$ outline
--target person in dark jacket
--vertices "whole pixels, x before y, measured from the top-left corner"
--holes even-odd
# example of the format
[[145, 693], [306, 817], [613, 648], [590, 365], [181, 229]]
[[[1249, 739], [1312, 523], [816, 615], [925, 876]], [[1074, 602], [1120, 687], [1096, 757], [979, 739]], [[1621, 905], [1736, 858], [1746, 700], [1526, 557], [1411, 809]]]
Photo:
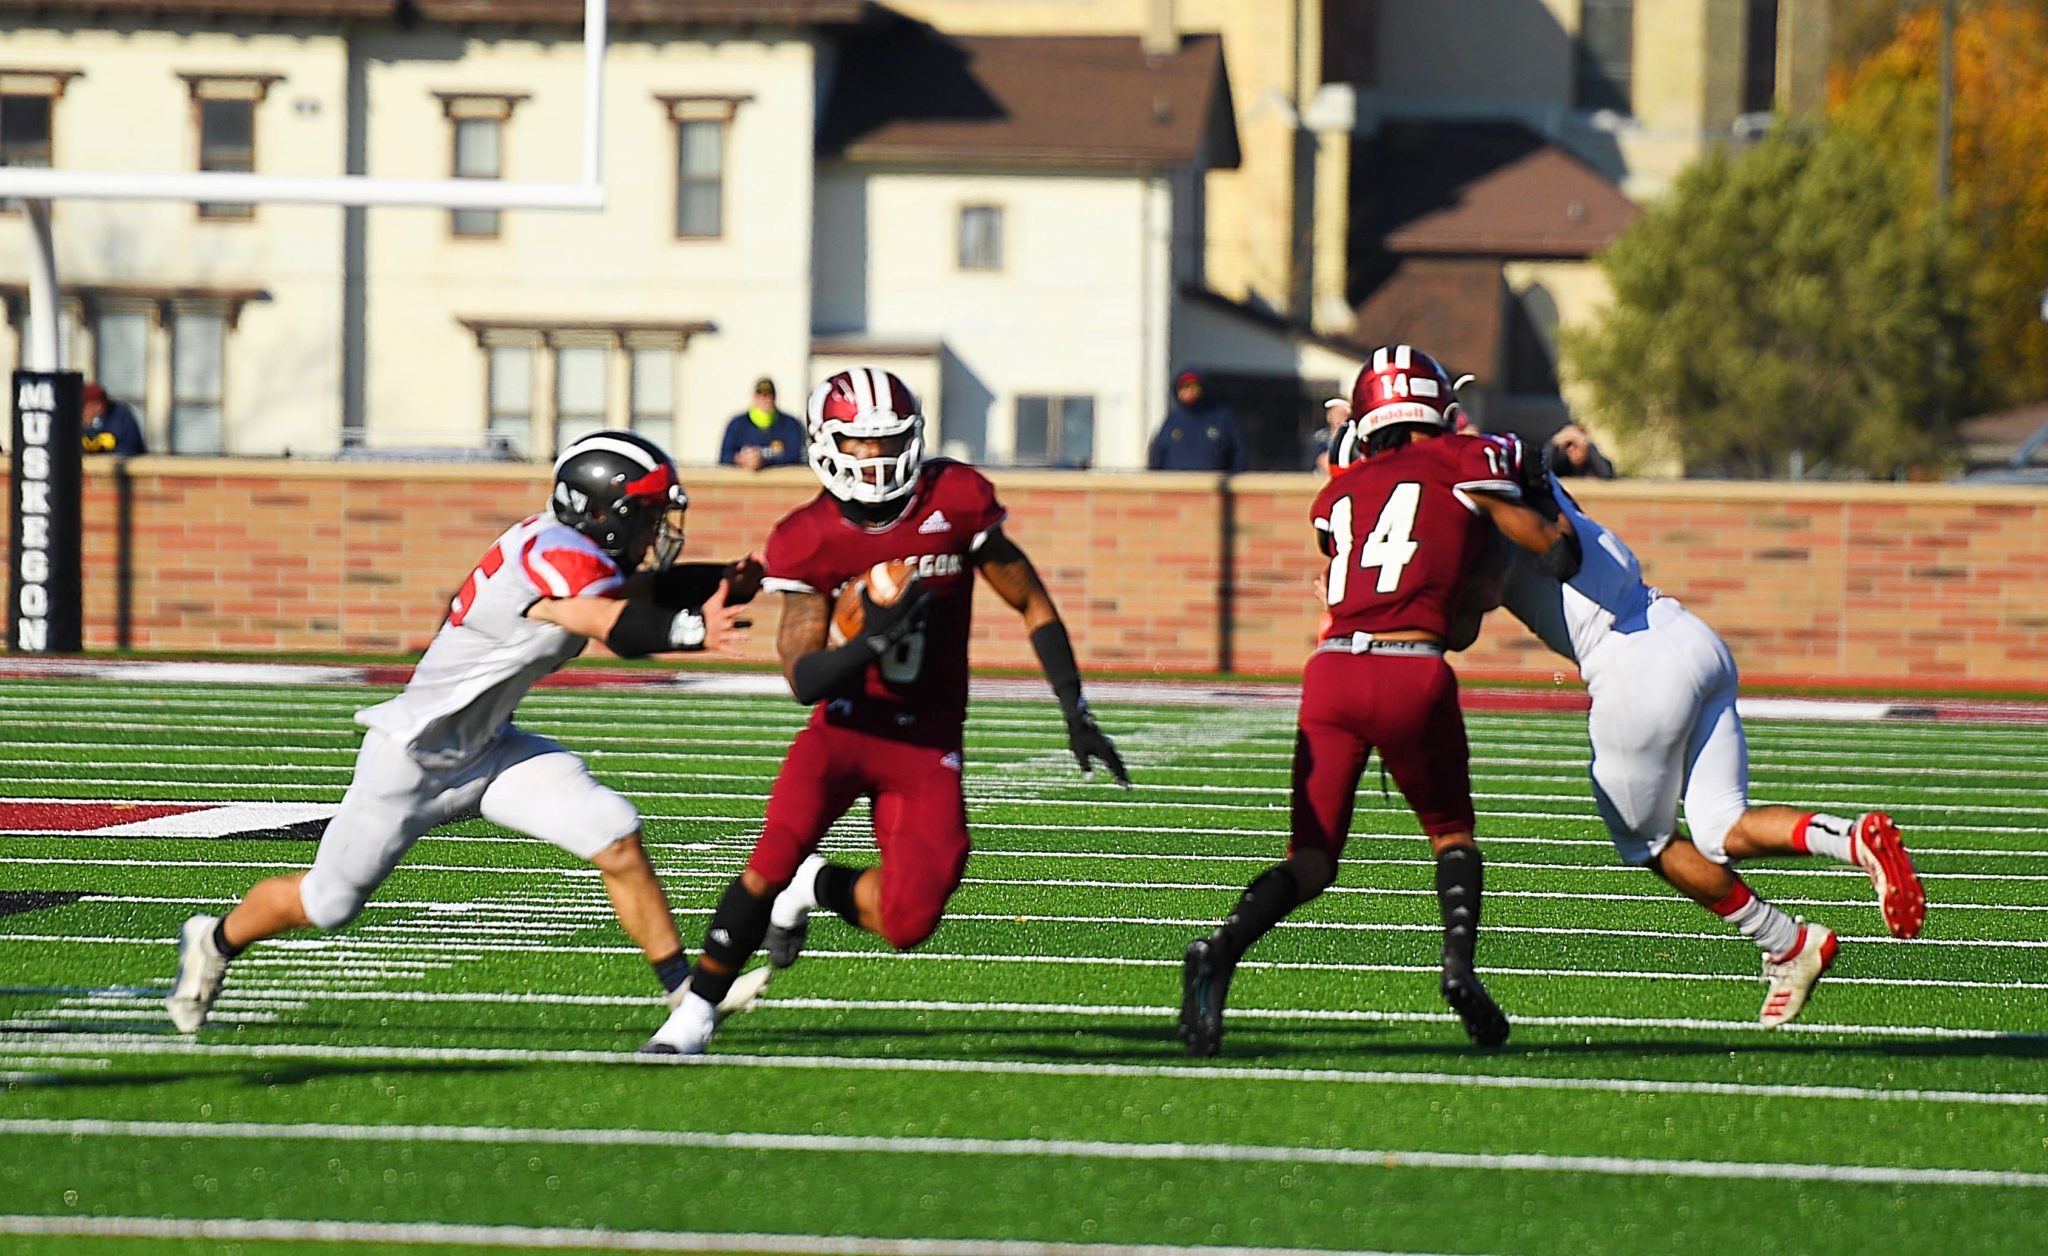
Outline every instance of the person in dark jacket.
[[1194, 370], [1181, 371], [1175, 382], [1176, 402], [1150, 446], [1148, 465], [1153, 470], [1220, 471], [1235, 473], [1245, 471], [1248, 459], [1244, 436], [1232, 411], [1208, 398], [1201, 375]]
[[771, 378], [763, 377], [756, 381], [752, 407], [730, 419], [723, 437], [719, 459], [721, 464], [757, 470], [773, 466], [801, 465], [805, 462], [806, 452], [804, 426], [796, 417], [780, 410], [776, 403], [776, 388]]
[[117, 456], [136, 456], [147, 452], [140, 424], [134, 410], [126, 403], [110, 399], [101, 384], [94, 382], [85, 385], [83, 392], [81, 445], [85, 453], [110, 453]]

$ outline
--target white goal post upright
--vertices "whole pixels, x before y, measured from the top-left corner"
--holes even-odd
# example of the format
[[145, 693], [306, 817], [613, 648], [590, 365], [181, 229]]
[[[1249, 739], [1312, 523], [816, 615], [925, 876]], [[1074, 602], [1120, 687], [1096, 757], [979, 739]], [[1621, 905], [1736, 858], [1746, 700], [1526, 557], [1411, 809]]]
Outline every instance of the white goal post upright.
[[608, 32], [607, 0], [584, 0], [585, 59], [581, 178], [575, 182], [525, 182], [473, 179], [392, 179], [369, 175], [287, 176], [237, 172], [144, 172], [0, 167], [0, 197], [26, 200], [34, 254], [30, 276], [30, 351], [23, 364], [28, 370], [57, 370], [56, 270], [47, 202], [60, 199], [151, 200], [197, 203], [293, 203], [344, 207], [399, 206], [456, 209], [599, 210], [605, 203], [602, 162], [604, 62]]
[[30, 236], [27, 335], [20, 369], [13, 378], [7, 623], [9, 650], [32, 654], [82, 650], [80, 550], [80, 441], [82, 377], [61, 370], [60, 296], [49, 202], [60, 199], [135, 200], [233, 204], [286, 203], [343, 207], [401, 206], [453, 209], [597, 211], [605, 206], [602, 159], [604, 68], [608, 29], [607, 0], [584, 0], [584, 76], [581, 178], [575, 182], [519, 182], [479, 179], [392, 179], [366, 175], [307, 177], [235, 172], [129, 172], [0, 166], [0, 198], [22, 200]]

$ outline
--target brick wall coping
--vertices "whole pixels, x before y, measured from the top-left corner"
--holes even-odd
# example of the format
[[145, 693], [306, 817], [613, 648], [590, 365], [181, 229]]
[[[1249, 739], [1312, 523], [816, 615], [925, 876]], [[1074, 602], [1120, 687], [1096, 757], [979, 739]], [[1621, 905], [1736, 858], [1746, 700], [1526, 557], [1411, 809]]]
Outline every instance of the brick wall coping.
[[[2048, 488], [2023, 485], [1819, 481], [1647, 480], [1573, 480], [1570, 491], [1589, 501], [1848, 502], [2048, 505]], [[548, 474], [544, 466], [517, 463], [353, 462], [304, 459], [252, 459], [148, 456], [127, 460], [132, 475], [149, 477], [502, 482], [539, 482]], [[1000, 487], [1124, 494], [1216, 491], [1226, 476], [1192, 473], [1046, 471], [998, 468], [990, 471]], [[685, 484], [814, 484], [805, 467], [749, 472], [732, 467], [683, 467]], [[1309, 497], [1320, 480], [1314, 472], [1246, 474], [1227, 478], [1238, 495], [1273, 493]], [[84, 463], [88, 476], [112, 476], [114, 461], [92, 457]]]

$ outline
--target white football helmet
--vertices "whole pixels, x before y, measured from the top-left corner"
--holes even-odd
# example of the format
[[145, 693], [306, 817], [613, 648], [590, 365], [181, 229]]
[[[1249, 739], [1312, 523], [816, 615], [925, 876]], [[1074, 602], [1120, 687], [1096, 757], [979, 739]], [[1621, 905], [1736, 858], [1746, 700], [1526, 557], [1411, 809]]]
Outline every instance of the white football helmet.
[[[878, 367], [855, 367], [828, 376], [811, 394], [808, 406], [808, 461], [828, 492], [840, 500], [872, 505], [893, 501], [906, 495], [915, 486], [924, 456], [922, 436], [924, 422], [915, 396], [899, 377]], [[883, 444], [882, 454], [860, 459], [842, 449], [841, 440], [874, 440]]]

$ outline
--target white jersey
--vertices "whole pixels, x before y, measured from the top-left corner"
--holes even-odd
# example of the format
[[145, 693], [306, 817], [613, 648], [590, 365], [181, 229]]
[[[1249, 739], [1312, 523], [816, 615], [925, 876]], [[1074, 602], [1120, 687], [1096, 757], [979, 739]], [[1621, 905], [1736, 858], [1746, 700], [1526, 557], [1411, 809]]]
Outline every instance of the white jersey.
[[545, 597], [607, 596], [617, 592], [625, 581], [618, 565], [589, 539], [547, 516], [533, 516], [511, 527], [492, 545], [451, 602], [449, 616], [418, 663], [406, 689], [391, 700], [358, 712], [357, 722], [384, 733], [425, 766], [444, 767], [464, 762], [488, 748], [509, 724], [514, 709], [536, 682], [582, 652], [588, 640], [549, 622], [527, 618], [526, 610]]
[[1581, 544], [1582, 562], [1577, 574], [1562, 584], [1539, 573], [1527, 555], [1518, 551], [1511, 562], [1503, 596], [1504, 607], [1556, 652], [1579, 663], [1583, 675], [1596, 647], [1612, 634], [1640, 632], [1647, 626], [1647, 610], [1661, 594], [1643, 582], [1640, 562], [1624, 542], [1585, 513], [1552, 474], [1549, 481], [1562, 513], [1569, 518]]

